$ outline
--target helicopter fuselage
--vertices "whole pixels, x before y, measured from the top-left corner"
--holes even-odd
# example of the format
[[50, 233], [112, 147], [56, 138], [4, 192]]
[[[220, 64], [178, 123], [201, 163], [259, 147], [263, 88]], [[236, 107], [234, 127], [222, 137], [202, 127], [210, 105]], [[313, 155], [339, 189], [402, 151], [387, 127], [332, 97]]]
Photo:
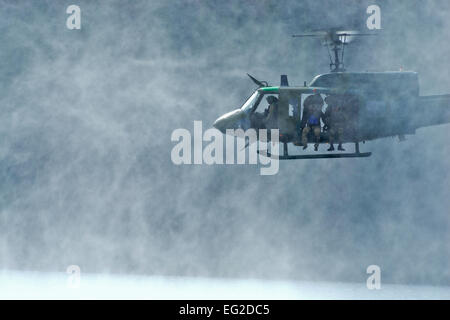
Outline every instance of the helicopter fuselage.
[[[278, 97], [277, 110], [277, 122], [275, 126], [280, 130], [280, 142], [292, 142], [296, 133], [300, 130], [304, 99], [311, 94], [332, 95], [340, 95], [349, 101], [346, 107], [347, 113], [347, 121], [343, 136], [343, 142], [358, 142], [393, 136], [402, 136], [412, 134], [420, 127], [442, 124], [450, 122], [450, 95], [433, 96], [423, 97], [419, 96], [419, 87], [418, 74], [414, 72], [371, 72], [357, 73], [336, 72], [317, 75], [308, 86], [296, 87], [283, 86], [275, 87], [264, 87], [257, 89], [241, 108], [226, 114], [215, 121], [214, 126], [225, 134], [226, 129], [265, 129], [264, 120], [265, 114], [261, 108], [264, 104], [266, 96], [272, 95]], [[324, 143], [328, 142], [328, 130], [322, 130], [320, 142]], [[311, 141], [315, 138], [311, 134], [307, 140]], [[324, 110], [328, 107], [325, 103]]]

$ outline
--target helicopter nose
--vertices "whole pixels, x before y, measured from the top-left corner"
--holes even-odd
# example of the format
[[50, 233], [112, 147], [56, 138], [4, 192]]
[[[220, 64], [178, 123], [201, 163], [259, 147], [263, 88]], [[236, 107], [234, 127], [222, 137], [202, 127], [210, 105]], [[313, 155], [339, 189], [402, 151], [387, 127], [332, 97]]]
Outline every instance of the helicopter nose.
[[217, 129], [223, 133], [225, 133], [226, 129], [227, 120], [220, 117], [213, 123], [213, 127]]
[[220, 117], [213, 123], [213, 127], [225, 134], [226, 133], [226, 129], [234, 129], [236, 125], [236, 123], [242, 116], [240, 109], [238, 109], [223, 115]]

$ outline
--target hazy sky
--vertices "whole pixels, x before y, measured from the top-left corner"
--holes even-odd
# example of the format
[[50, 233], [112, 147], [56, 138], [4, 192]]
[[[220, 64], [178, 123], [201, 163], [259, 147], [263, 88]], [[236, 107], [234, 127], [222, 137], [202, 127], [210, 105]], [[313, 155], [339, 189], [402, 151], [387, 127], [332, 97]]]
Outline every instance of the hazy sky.
[[[50, 1], [0, 1], [0, 265], [1, 269], [64, 271], [69, 264], [80, 265], [82, 272], [113, 272], [227, 277], [356, 281], [365, 281], [367, 265], [379, 264], [385, 282], [450, 284], [449, 207], [449, 125], [421, 129], [400, 144], [395, 137], [362, 144], [362, 150], [374, 152], [370, 159], [283, 162], [276, 176], [260, 176], [258, 166], [174, 166], [170, 160], [171, 134], [175, 128], [193, 129], [193, 120], [202, 120], [205, 128], [221, 115], [240, 106], [255, 88], [245, 72], [276, 85], [281, 74], [288, 74], [290, 83], [299, 85], [328, 70], [328, 55], [317, 39], [291, 39], [293, 33], [337, 26], [365, 29], [367, 6], [376, 2], [382, 9], [382, 36], [361, 40], [347, 49], [347, 67], [351, 71], [413, 70], [419, 72], [422, 95], [450, 93], [449, 46], [450, 2], [444, 1]], [[72, 3], [81, 7], [81, 30], [66, 29], [66, 7]]]

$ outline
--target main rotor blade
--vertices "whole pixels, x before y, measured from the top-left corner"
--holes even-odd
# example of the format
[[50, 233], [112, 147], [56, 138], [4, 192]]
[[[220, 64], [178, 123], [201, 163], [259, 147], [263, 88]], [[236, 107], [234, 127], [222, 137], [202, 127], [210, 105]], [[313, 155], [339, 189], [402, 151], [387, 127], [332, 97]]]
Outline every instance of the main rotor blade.
[[359, 33], [343, 32], [336, 32], [336, 35], [341, 36], [376, 36], [379, 34], [373, 33]]
[[319, 37], [323, 37], [327, 35], [326, 33], [308, 33], [303, 34], [300, 34], [292, 35], [292, 37]]
[[374, 33], [361, 33], [357, 31], [343, 31], [345, 30], [337, 31], [331, 30], [329, 31], [321, 31], [306, 33], [304, 33], [292, 35], [292, 37], [325, 37], [327, 36], [332, 37], [333, 35], [342, 36], [375, 36], [378, 34]]

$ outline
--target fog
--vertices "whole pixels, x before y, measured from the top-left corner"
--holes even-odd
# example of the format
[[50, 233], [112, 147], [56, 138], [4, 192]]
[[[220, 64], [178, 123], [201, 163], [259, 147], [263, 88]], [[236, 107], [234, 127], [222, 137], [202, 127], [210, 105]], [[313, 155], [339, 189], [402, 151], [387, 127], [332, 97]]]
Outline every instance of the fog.
[[[449, 191], [450, 125], [424, 128], [400, 143], [396, 137], [372, 141], [361, 146], [362, 150], [374, 152], [372, 158], [282, 162], [277, 176], [261, 176], [257, 165], [174, 165], [169, 155], [175, 144], [170, 138], [172, 131], [180, 127], [193, 131], [193, 120], [201, 120], [206, 130], [217, 117], [240, 106], [255, 88], [245, 72], [278, 86], [280, 74], [288, 74], [290, 85], [300, 85], [329, 70], [327, 52], [317, 39], [292, 39], [294, 33], [336, 26], [366, 30], [367, 6], [376, 2], [381, 8], [381, 36], [358, 40], [346, 50], [346, 65], [349, 71], [413, 70], [419, 72], [422, 95], [450, 93], [449, 53], [450, 7], [449, 1], [154, 1], [0, 1], [0, 270], [52, 271], [64, 272], [69, 265], [79, 265], [82, 272], [158, 276], [357, 282], [366, 283], [368, 265], [380, 265], [383, 283], [450, 285]], [[66, 7], [73, 3], [81, 7], [81, 30], [66, 29]]]
[[360, 300], [377, 299], [400, 299], [404, 300], [425, 299], [441, 300], [450, 298], [450, 292], [449, 287], [441, 287], [422, 285], [412, 285], [382, 284], [381, 290], [368, 290], [365, 283], [354, 283], [281, 280], [239, 279], [196, 278], [184, 277], [102, 274], [84, 274], [77, 285], [69, 285], [67, 274], [61, 273], [33, 272], [9, 272], [0, 272], [0, 299], [115, 299], [134, 299], [207, 300], [247, 300], [251, 299], [264, 300], [324, 299], [328, 300], [337, 299], [356, 299]]

